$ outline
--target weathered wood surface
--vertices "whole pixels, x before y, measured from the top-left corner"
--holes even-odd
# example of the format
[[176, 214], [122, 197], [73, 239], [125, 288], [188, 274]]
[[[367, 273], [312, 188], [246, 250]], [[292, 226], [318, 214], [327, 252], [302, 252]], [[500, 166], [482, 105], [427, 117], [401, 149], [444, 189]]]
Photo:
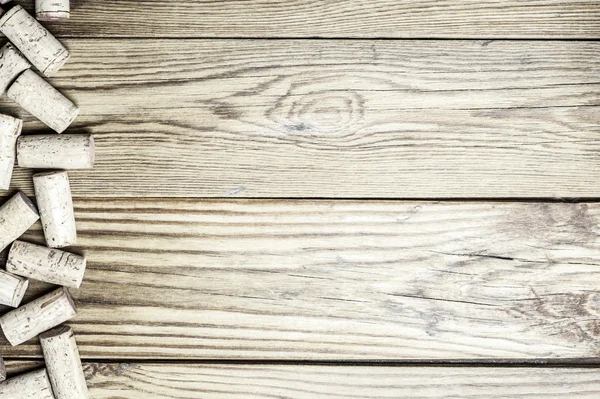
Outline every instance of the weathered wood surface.
[[[74, 197], [214, 197], [233, 196], [258, 197], [442, 198], [483, 197], [598, 197], [600, 137], [600, 42], [470, 41], [403, 41], [135, 40], [80, 40], [65, 42], [75, 56], [51, 82], [81, 107], [81, 114], [68, 133], [96, 133], [97, 164], [95, 170], [74, 172], [71, 176]], [[2, 100], [0, 109], [26, 118], [25, 133], [49, 131], [8, 100]], [[31, 194], [30, 172], [16, 171], [13, 185]], [[101, 16], [113, 12], [102, 5]]]
[[[325, 201], [98, 200], [75, 201], [81, 247], [88, 257], [88, 271], [80, 290], [72, 290], [80, 314], [71, 321], [83, 358], [294, 359], [498, 359], [568, 358], [595, 359], [598, 355], [600, 299], [600, 241], [599, 236], [600, 204], [494, 203], [461, 203]], [[31, 341], [16, 348], [0, 345], [4, 357], [41, 355], [37, 341]], [[28, 238], [41, 239], [39, 223]], [[29, 296], [48, 289], [36, 283]]]
[[[326, 399], [347, 398], [370, 398], [453, 399], [457, 398], [514, 399], [597, 399], [600, 394], [600, 375], [597, 369], [579, 368], [526, 368], [464, 367], [374, 367], [266, 365], [168, 364], [104, 363], [84, 363], [91, 398], [96, 399], [193, 399], [208, 397], [217, 399], [250, 398], [263, 399], [278, 398], [300, 399], [317, 397]], [[13, 373], [41, 366], [37, 362], [8, 362], [9, 372]]]
[[[251, 38], [264, 37], [431, 38], [600, 38], [600, 4], [595, 0], [566, 1], [552, 0], [508, 1], [444, 0], [372, 0], [368, 1], [306, 0], [269, 1], [251, 0], [203, 1], [196, 0], [162, 1], [115, 0], [98, 2], [82, 0], [71, 0], [71, 20], [66, 23], [48, 24], [50, 30], [60, 36], [93, 37], [243, 37]], [[33, 0], [20, 1], [33, 14]]]

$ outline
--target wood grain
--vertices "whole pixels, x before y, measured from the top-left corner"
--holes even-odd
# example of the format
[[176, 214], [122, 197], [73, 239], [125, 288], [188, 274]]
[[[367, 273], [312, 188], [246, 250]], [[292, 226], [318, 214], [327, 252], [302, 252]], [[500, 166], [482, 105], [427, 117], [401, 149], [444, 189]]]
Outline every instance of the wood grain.
[[[179, 38], [200, 37], [244, 37], [248, 38], [273, 37], [423, 38], [600, 38], [600, 5], [597, 0], [570, 1], [548, 0], [509, 1], [443, 0], [344, 0], [297, 0], [275, 1], [246, 0], [210, 1], [186, 0], [170, 1], [148, 0], [105, 0], [101, 2], [71, 0], [71, 21], [48, 24], [51, 31], [63, 37], [175, 37]], [[33, 0], [19, 2], [33, 12]]]
[[[596, 399], [600, 394], [600, 377], [597, 369], [581, 368], [416, 367], [373, 367], [268, 365], [166, 364], [107, 363], [85, 363], [85, 370], [91, 397], [95, 399], [188, 399], [203, 398], [228, 399], [244, 397], [257, 399], [284, 398], [294, 399], [307, 398], [369, 398], [454, 399], [458, 398], [513, 399], [536, 399], [541, 397], [549, 399]], [[13, 362], [8, 362], [9, 372], [32, 368], [33, 362]]]
[[[367, 198], [598, 197], [600, 138], [600, 42], [464, 41], [394, 41], [146, 40], [80, 40], [66, 41], [74, 57], [52, 82], [81, 107], [81, 113], [70, 133], [96, 133], [97, 164], [95, 170], [75, 171], [70, 176], [75, 197], [288, 197]], [[43, 125], [6, 100], [0, 102], [0, 110], [26, 118], [25, 133], [45, 132]], [[13, 186], [32, 194], [30, 172], [17, 170]]]
[[[96, 200], [75, 201], [81, 247], [88, 257], [88, 269], [81, 289], [72, 291], [80, 314], [71, 321], [84, 359], [112, 358], [349, 360], [390, 359], [444, 360], [453, 359], [596, 359], [599, 353], [600, 272], [599, 204], [312, 201], [198, 200]], [[16, 347], [0, 346], [3, 357], [40, 356], [38, 343], [33, 341]], [[50, 288], [36, 283], [28, 294], [31, 298]], [[41, 239], [38, 225], [28, 238]]]

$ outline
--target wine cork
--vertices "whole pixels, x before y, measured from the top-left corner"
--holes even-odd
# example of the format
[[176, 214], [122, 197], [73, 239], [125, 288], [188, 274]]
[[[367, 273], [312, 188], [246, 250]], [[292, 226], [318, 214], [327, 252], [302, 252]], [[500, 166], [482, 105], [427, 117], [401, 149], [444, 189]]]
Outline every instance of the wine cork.
[[41, 77], [31, 70], [25, 70], [15, 81], [9, 88], [7, 92], [8, 97], [17, 103], [27, 111], [58, 133], [61, 133], [68, 128], [75, 119], [79, 113], [79, 108], [47, 82]]
[[76, 244], [77, 239], [75, 219], [71, 193], [67, 171], [59, 171], [57, 172], [49, 172], [37, 174], [33, 176], [34, 189], [43, 229], [47, 245], [52, 248], [60, 248]]
[[16, 346], [74, 317], [77, 313], [74, 302], [67, 288], [62, 287], [11, 311], [0, 317], [0, 326], [11, 345]]
[[5, 203], [0, 208], [0, 251], [4, 249], [31, 227], [39, 218], [38, 212], [36, 208], [33, 204], [22, 192], [19, 192]]
[[24, 278], [6, 271], [0, 269], [0, 304], [15, 308], [19, 306], [24, 296], [28, 286], [28, 280]]
[[13, 44], [7, 42], [0, 50], [0, 95], [4, 93], [7, 89], [22, 72], [30, 68], [32, 66], [29, 62]]
[[55, 399], [54, 395], [53, 395], [49, 378], [46, 369], [41, 369], [11, 378], [0, 384], [0, 398], [13, 399]]
[[88, 391], [81, 361], [74, 334], [71, 328], [67, 326], [62, 326], [47, 332], [40, 335], [40, 340], [49, 377], [54, 394], [56, 399], [88, 399]]
[[42, 74], [49, 77], [54, 75], [66, 63], [70, 56], [68, 51], [56, 38], [25, 10], [20, 5], [15, 5], [0, 18], [0, 30]]
[[9, 189], [15, 161], [16, 145], [17, 140], [21, 133], [22, 127], [22, 120], [6, 115], [0, 115], [0, 189], [5, 190]]
[[90, 134], [69, 134], [53, 135], [41, 135], [21, 136], [17, 141], [17, 160], [20, 167], [41, 169], [45, 168], [54, 169], [88, 169], [93, 168], [95, 156], [94, 136]]
[[40, 281], [72, 288], [79, 288], [83, 279], [86, 267], [86, 258], [78, 255], [21, 241], [15, 241], [12, 245], [8, 255], [6, 266], [7, 271], [16, 275], [25, 277]]
[[36, 18], [40, 21], [52, 21], [70, 19], [70, 4], [69, 0], [36, 0], [35, 4], [36, 8]]

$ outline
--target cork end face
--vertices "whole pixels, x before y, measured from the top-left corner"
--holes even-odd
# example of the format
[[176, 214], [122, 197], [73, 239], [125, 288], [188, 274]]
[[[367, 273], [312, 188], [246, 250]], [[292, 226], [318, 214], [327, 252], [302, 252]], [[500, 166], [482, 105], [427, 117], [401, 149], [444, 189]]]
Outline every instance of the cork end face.
[[73, 314], [76, 315], [77, 313], [77, 309], [74, 301], [69, 291], [66, 287], [62, 287], [63, 292], [69, 304], [73, 311]]
[[43, 333], [39, 335], [40, 341], [50, 339], [64, 335], [73, 335], [73, 331], [70, 327], [66, 325], [63, 325]]
[[0, 382], [6, 380], [6, 369], [5, 364], [2, 358], [0, 358]]
[[85, 275], [85, 271], [87, 266], [87, 260], [85, 256], [82, 256], [81, 259], [81, 267], [83, 271], [79, 276], [77, 280], [75, 281], [74, 282], [74, 287], [72, 288], [80, 288], [81, 285], [83, 281]]
[[22, 192], [19, 192], [14, 196], [21, 199], [20, 200], [24, 203], [37, 215], [39, 215], [39, 213], [36, 207], [30, 199]]
[[95, 163], [95, 143], [94, 136], [92, 135], [89, 136], [90, 156], [90, 166], [92, 169]]
[[14, 271], [13, 265], [14, 253], [19, 251], [19, 248], [23, 246], [25, 243], [21, 241], [17, 240], [16, 240], [10, 245], [6, 263], [6, 270], [12, 273], [11, 269], [12, 267]]
[[66, 120], [64, 125], [60, 129], [56, 130], [59, 134], [65, 131], [75, 120], [78, 116], [80, 112], [80, 108], [73, 105], [73, 107], [69, 116], [68, 120]]
[[19, 340], [19, 338], [7, 333], [6, 316], [12, 314], [12, 313], [17, 311], [18, 309], [5, 314], [4, 316], [0, 317], [0, 329], [3, 333], [5, 338], [10, 344], [12, 346], [17, 346], [23, 342]]
[[70, 54], [68, 50], [66, 50], [61, 54], [43, 71], [41, 71], [43, 75], [48, 76], [46, 77], [51, 77], [57, 73], [66, 63], [69, 59], [70, 58]]
[[3, 14], [0, 18], [0, 29], [2, 28], [5, 23], [17, 13], [21, 11], [25, 12], [21, 5], [15, 5]]
[[57, 123], [53, 126], [49, 126], [57, 133], [60, 134], [64, 132], [74, 121], [80, 113], [80, 109], [73, 104], [71, 103], [72, 104], [71, 108], [69, 112], [68, 118], [64, 119], [64, 120]]
[[14, 134], [17, 139], [21, 136], [23, 125], [23, 120], [18, 118], [13, 118], [14, 120]]
[[[9, 161], [6, 164], [6, 169], [2, 174], [1, 170], [2, 175], [0, 178], [0, 190], [9, 190], [13, 171]], [[4, 164], [3, 166], [1, 160], [0, 162], [0, 170], [4, 168]], [[14, 167], [14, 161], [13, 163], [12, 167], [13, 165]]]
[[17, 286], [17, 287], [15, 291], [11, 302], [11, 306], [15, 308], [19, 306], [21, 303], [28, 287], [29, 283], [30, 282], [26, 279], [22, 279]]

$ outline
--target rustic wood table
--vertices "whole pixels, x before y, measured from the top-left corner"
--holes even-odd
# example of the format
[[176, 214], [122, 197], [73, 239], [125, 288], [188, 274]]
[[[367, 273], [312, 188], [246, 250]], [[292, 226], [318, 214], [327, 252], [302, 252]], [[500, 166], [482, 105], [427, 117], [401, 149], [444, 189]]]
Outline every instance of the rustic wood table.
[[[81, 250], [90, 264], [81, 289], [72, 291], [80, 313], [71, 323], [77, 337], [92, 398], [114, 399], [203, 398], [600, 398], [600, 249], [600, 3], [596, 1], [347, 0], [225, 1], [189, 0], [73, 0], [71, 21], [45, 24], [73, 52], [72, 60], [50, 81], [82, 108], [80, 116], [67, 132], [96, 134], [96, 169], [70, 172]], [[14, 348], [1, 338], [0, 349], [11, 375], [41, 365], [41, 351], [36, 339]], [[25, 118], [25, 134], [49, 131], [5, 97], [0, 102], [0, 111]], [[31, 171], [16, 170], [12, 186], [32, 196]], [[25, 302], [53, 288], [46, 284], [32, 283]], [[39, 223], [24, 238], [33, 242], [43, 242]], [[22, 5], [32, 11], [33, 1], [21, 1]]]

